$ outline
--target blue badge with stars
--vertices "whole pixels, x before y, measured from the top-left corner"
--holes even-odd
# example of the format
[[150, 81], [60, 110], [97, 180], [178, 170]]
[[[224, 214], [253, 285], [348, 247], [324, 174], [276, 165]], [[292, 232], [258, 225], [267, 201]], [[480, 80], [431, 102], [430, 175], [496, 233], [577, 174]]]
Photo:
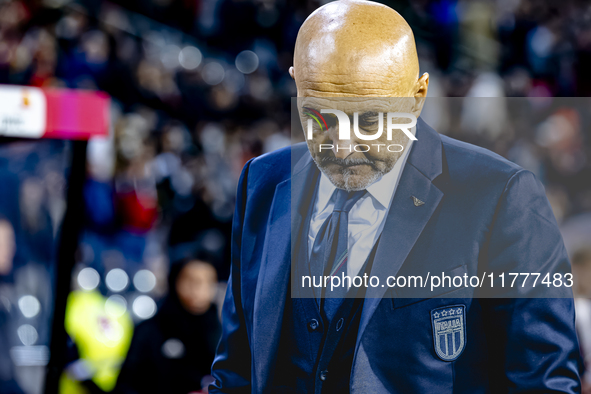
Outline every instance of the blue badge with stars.
[[454, 305], [452, 306], [447, 306], [431, 310], [431, 318], [433, 330], [433, 337], [435, 352], [443, 361], [453, 361], [457, 359], [465, 348], [466, 338], [465, 305]]

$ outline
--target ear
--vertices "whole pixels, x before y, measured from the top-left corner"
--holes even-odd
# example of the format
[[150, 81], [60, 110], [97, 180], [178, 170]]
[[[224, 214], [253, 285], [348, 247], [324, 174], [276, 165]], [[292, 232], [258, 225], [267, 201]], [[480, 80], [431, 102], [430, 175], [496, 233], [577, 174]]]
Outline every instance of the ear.
[[293, 66], [289, 68], [289, 73], [293, 80], [294, 79], [295, 81], [295, 71]]
[[429, 81], [429, 73], [424, 73], [417, 81], [415, 88], [414, 96], [415, 100], [413, 111], [414, 115], [418, 118], [422, 111], [423, 106], [425, 102], [427, 94]]
[[423, 98], [427, 96], [428, 87], [429, 83], [429, 73], [425, 73], [418, 79], [417, 84], [417, 88], [414, 96], [417, 98], [421, 97]]

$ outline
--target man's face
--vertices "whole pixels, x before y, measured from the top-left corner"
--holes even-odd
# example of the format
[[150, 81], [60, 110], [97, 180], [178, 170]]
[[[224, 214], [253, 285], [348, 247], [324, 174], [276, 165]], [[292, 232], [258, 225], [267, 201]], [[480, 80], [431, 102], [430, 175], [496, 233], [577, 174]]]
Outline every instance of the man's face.
[[[369, 1], [334, 1], [326, 4], [310, 15], [299, 30], [294, 53], [294, 65], [288, 71], [296, 83], [300, 119], [306, 133], [308, 119], [301, 109], [307, 107], [318, 109], [339, 109], [347, 114], [353, 127], [353, 113], [359, 113], [359, 135], [374, 135], [379, 125], [377, 113], [400, 112], [413, 114], [418, 119], [427, 93], [428, 83], [428, 74], [419, 75], [419, 65], [414, 38], [411, 28], [397, 12], [387, 6]], [[326, 129], [319, 127], [314, 120], [316, 129], [312, 139], [307, 140], [311, 154], [320, 169], [336, 187], [348, 190], [359, 190], [367, 187], [393, 168], [396, 161], [403, 153], [398, 149], [383, 150], [375, 146], [349, 151], [348, 146], [365, 144], [406, 145], [409, 137], [395, 130], [391, 139], [387, 140], [386, 129], [377, 140], [366, 141], [351, 132], [351, 141], [337, 140], [338, 130], [334, 116], [327, 115]], [[320, 150], [320, 144], [331, 143], [341, 149]], [[386, 105], [382, 98], [395, 98], [394, 104]], [[409, 123], [409, 119], [401, 118], [396, 124]], [[384, 128], [388, 127], [384, 118]]]
[[[387, 112], [412, 113], [414, 100], [409, 98], [322, 98], [304, 97], [298, 99], [298, 107], [301, 123], [306, 135], [308, 119], [312, 119], [311, 114], [320, 113], [322, 109], [334, 109], [342, 111], [348, 116], [351, 128], [350, 139], [339, 140], [339, 122], [334, 114], [322, 114], [323, 121], [319, 122], [313, 119], [313, 139], [307, 139], [308, 148], [316, 164], [336, 187], [350, 191], [365, 189], [391, 170], [406, 148], [409, 138], [400, 130], [393, 130], [391, 139], [388, 139], [387, 126]], [[380, 129], [380, 113], [382, 134], [376, 140], [361, 140], [353, 130], [356, 114], [358, 128], [360, 135], [375, 135]], [[393, 123], [408, 123], [410, 119], [394, 118]]]

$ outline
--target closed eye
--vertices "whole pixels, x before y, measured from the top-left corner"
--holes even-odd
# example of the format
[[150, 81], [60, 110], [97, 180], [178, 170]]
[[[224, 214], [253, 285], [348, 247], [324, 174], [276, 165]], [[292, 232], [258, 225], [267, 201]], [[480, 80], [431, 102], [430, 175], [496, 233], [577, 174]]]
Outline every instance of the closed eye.
[[365, 127], [377, 125], [379, 121], [379, 118], [380, 114], [376, 112], [366, 112], [364, 113], [359, 115], [359, 119], [358, 119], [360, 128], [361, 127]]

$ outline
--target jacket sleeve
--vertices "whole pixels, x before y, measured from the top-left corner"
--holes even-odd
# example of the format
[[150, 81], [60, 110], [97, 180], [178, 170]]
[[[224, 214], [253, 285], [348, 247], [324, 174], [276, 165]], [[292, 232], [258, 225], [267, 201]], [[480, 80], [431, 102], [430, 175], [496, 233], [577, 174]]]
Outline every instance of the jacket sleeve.
[[[570, 287], [564, 286], [564, 274], [570, 272], [570, 265], [558, 227], [543, 187], [530, 171], [520, 170], [510, 178], [499, 201], [490, 235], [489, 247], [486, 253], [487, 271], [496, 275], [505, 272], [505, 293], [495, 293], [506, 298], [482, 299], [486, 323], [490, 360], [492, 392], [515, 393], [580, 393], [579, 365], [581, 361], [575, 329], [574, 301]], [[511, 273], [541, 273], [536, 288], [520, 288], [523, 276], [519, 277], [520, 284], [507, 290], [512, 277], [507, 275]], [[546, 273], [550, 273], [552, 283], [554, 273], [561, 273], [563, 284], [560, 288], [540, 284]]]
[[251, 391], [251, 354], [242, 307], [241, 292], [241, 247], [244, 212], [246, 203], [247, 178], [251, 160], [244, 167], [239, 181], [236, 202], [236, 206], [233, 221], [231, 251], [231, 270], [222, 312], [222, 334], [212, 367], [212, 375], [215, 380], [209, 387], [209, 393], [215, 394], [220, 393], [247, 393]]

